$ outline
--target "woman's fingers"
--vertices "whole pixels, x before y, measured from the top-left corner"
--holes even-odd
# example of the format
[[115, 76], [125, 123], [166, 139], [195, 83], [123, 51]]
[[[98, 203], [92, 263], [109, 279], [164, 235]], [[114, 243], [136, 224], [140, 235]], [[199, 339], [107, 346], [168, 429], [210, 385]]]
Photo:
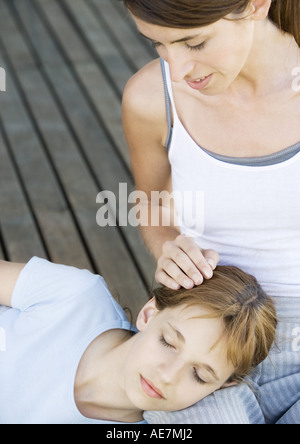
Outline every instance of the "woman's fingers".
[[161, 257], [158, 261], [156, 276], [156, 280], [160, 283], [172, 289], [178, 289], [182, 287], [190, 289], [197, 285], [201, 285], [204, 279], [210, 279], [213, 275], [213, 271], [216, 267], [219, 261], [219, 256], [217, 252], [213, 250], [201, 250], [192, 238], [181, 235], [172, 242], [166, 242], [163, 247], [163, 253]]
[[[185, 266], [183, 269], [188, 276], [192, 279], [195, 272], [199, 279], [203, 276], [203, 278], [209, 279], [213, 276], [212, 268], [203, 255], [202, 251], [199, 247], [195, 242], [193, 238], [191, 238], [184, 236], [179, 236], [176, 240], [177, 244], [184, 253], [185, 257]], [[175, 257], [175, 262], [179, 264]]]
[[179, 284], [173, 279], [169, 276], [162, 270], [157, 270], [155, 277], [156, 281], [162, 285], [164, 285], [164, 286], [174, 290], [179, 290], [181, 287], [181, 285]]
[[207, 250], [202, 250], [202, 253], [205, 259], [210, 266], [211, 266], [212, 270], [215, 270], [220, 260], [220, 256], [219, 255], [215, 250], [209, 249]]
[[195, 266], [191, 262], [187, 256], [183, 253], [176, 255], [178, 259], [176, 262], [170, 258], [163, 258], [160, 264], [160, 268], [171, 278], [178, 284], [186, 289], [193, 288], [194, 284], [199, 285], [203, 282], [203, 278]]

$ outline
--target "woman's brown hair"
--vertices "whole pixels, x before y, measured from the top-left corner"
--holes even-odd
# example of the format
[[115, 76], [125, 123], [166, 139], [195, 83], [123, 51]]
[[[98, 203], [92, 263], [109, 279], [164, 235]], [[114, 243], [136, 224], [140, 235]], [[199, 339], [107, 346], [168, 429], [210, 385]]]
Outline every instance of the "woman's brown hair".
[[209, 314], [204, 317], [213, 318], [220, 318], [223, 323], [228, 346], [227, 358], [236, 369], [230, 381], [238, 382], [244, 379], [257, 366], [266, 359], [275, 340], [277, 325], [278, 321], [274, 304], [272, 300], [264, 291], [255, 278], [235, 267], [225, 266], [216, 268], [212, 279], [206, 281], [201, 285], [190, 290], [183, 289], [176, 291], [164, 287], [154, 290], [158, 311], [182, 305], [195, 306], [200, 306], [206, 309]]
[[[149, 23], [172, 28], [190, 28], [207, 26], [216, 22], [224, 18], [230, 14], [241, 14], [246, 11], [250, 3], [250, 0], [123, 0], [128, 9], [137, 17]], [[278, 26], [281, 30], [294, 36], [294, 37], [300, 48], [300, 0], [272, 0], [269, 15], [270, 20]]]

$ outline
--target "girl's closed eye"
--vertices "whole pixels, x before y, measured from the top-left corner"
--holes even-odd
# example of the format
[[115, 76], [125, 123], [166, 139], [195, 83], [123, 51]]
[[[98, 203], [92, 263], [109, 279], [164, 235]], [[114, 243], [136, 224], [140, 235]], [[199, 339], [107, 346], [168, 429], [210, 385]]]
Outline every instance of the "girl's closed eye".
[[164, 347], [168, 348], [172, 348], [174, 349], [175, 347], [167, 342], [163, 335], [161, 335], [160, 338], [160, 342]]
[[202, 379], [200, 377], [197, 372], [195, 368], [193, 370], [195, 380], [199, 383], [203, 385], [206, 384], [206, 383], [207, 382]]
[[[193, 375], [195, 380], [199, 383], [203, 385], [207, 383], [207, 382], [202, 379], [198, 374], [196, 368], [193, 368]], [[170, 348], [175, 349], [175, 347], [166, 341], [166, 340], [163, 335], [161, 335], [159, 340], [162, 345], [166, 348]]]

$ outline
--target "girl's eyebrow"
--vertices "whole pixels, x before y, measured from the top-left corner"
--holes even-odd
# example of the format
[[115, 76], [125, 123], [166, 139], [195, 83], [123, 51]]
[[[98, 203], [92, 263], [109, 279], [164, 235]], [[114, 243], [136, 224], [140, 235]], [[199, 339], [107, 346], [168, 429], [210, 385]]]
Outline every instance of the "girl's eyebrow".
[[168, 324], [172, 330], [176, 333], [177, 337], [180, 342], [185, 343], [185, 339], [181, 332], [175, 328], [172, 324], [168, 322]]
[[217, 382], [221, 380], [220, 379], [216, 374], [213, 368], [206, 364], [205, 364], [200, 365], [212, 375], [212, 376]]
[[[216, 381], [219, 381], [220, 379], [217, 375], [215, 371], [210, 365], [202, 363], [200, 365], [200, 363], [196, 365], [199, 367], [205, 368], [204, 369], [209, 372]], [[185, 344], [185, 339], [181, 332], [174, 327], [169, 321], [168, 323], [169, 327], [175, 332], [179, 341]]]
[[[179, 43], [186, 42], [190, 40], [194, 39], [201, 36], [198, 34], [194, 35], [192, 35], [190, 36], [184, 37], [180, 39], [170, 42], [170, 44], [174, 44]], [[146, 39], [154, 43], [155, 41], [148, 37], [143, 34], [139, 31], [139, 34]]]

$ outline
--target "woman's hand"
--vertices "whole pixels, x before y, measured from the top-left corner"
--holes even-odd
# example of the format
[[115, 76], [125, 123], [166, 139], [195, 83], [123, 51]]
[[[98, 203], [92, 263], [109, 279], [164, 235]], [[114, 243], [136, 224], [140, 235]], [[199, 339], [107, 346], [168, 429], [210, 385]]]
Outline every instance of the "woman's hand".
[[201, 285], [204, 279], [208, 279], [212, 278], [214, 270], [218, 264], [219, 260], [219, 256], [217, 252], [213, 250], [203, 250], [195, 243], [194, 239], [180, 234], [175, 240], [166, 242], [163, 246], [163, 255], [159, 258], [155, 277], [158, 283], [175, 290], [182, 288], [190, 289], [197, 285]]

